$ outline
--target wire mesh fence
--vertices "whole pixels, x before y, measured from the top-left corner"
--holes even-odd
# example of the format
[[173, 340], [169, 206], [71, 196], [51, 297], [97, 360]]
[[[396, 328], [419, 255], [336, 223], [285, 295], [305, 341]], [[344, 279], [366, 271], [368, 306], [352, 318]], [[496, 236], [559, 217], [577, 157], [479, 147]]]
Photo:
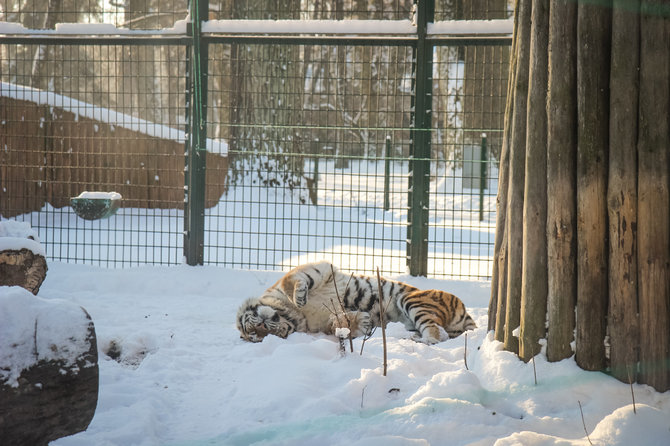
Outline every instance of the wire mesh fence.
[[[412, 177], [419, 161], [427, 164], [427, 276], [484, 279], [490, 276], [497, 187], [496, 159], [500, 148], [510, 38], [494, 42], [465, 38], [437, 40], [431, 43], [429, 128], [416, 128], [416, 46], [412, 36], [386, 41], [384, 36], [329, 39], [240, 36], [216, 28], [206, 37], [206, 95], [202, 102], [206, 115], [203, 262], [237, 268], [284, 269], [325, 257], [345, 270], [401, 274], [408, 271]], [[192, 78], [198, 75], [191, 60], [191, 40], [185, 33], [177, 32], [149, 40], [144, 33], [125, 35], [119, 29], [162, 30], [186, 18], [187, 3], [142, 1], [117, 4], [49, 2], [49, 9], [32, 2], [1, 2], [3, 20], [35, 29], [48, 29], [67, 21], [115, 24], [117, 34], [82, 40], [56, 33], [47, 36], [21, 31], [0, 42], [0, 184], [0, 215], [26, 221], [37, 229], [50, 259], [108, 266], [182, 263], [190, 216], [184, 212], [186, 172], [191, 141]], [[237, 2], [208, 2], [207, 17], [211, 20], [260, 19], [329, 20], [410, 20], [417, 8], [407, 1], [296, 2], [293, 7], [241, 0]], [[75, 214], [69, 199], [87, 190], [120, 192], [124, 201], [114, 217], [89, 221]], [[508, 17], [506, 2], [482, 1], [477, 13], [456, 9], [448, 3], [436, 3], [435, 17], [446, 18]], [[417, 159], [416, 132], [428, 134], [429, 156]]]

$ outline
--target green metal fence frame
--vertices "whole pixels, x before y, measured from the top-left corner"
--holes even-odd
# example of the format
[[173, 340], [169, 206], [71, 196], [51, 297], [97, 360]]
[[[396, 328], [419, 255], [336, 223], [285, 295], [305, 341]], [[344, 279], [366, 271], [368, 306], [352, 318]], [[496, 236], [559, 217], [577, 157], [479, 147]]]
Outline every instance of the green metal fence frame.
[[[316, 36], [281, 36], [281, 42], [286, 44], [375, 45], [390, 45], [411, 46], [414, 54], [413, 73], [414, 89], [412, 119], [413, 125], [410, 135], [410, 154], [408, 231], [407, 238], [407, 262], [409, 273], [414, 276], [428, 276], [428, 250], [429, 194], [431, 159], [432, 103], [432, 88], [433, 52], [435, 46], [469, 44], [510, 46], [512, 37], [506, 35], [477, 38], [432, 37], [428, 35], [428, 24], [434, 21], [435, 11], [435, 0], [416, 1], [416, 35], [392, 38], [370, 36], [350, 37]], [[190, 6], [190, 16], [201, 19], [188, 28], [192, 33], [192, 53], [191, 101], [192, 123], [190, 144], [187, 143], [184, 230], [185, 237], [184, 254], [188, 265], [202, 265], [204, 261], [204, 195], [206, 152], [201, 144], [207, 137], [206, 128], [207, 66], [208, 44], [213, 43], [268, 43], [277, 40], [278, 36], [206, 36], [202, 34], [201, 21], [207, 20], [207, 15], [209, 0], [192, 0]]]
[[[133, 44], [138, 45], [184, 45], [187, 59], [186, 124], [184, 204], [184, 231], [183, 252], [187, 265], [204, 265], [205, 227], [205, 172], [207, 153], [204, 145], [207, 138], [208, 58], [210, 44], [225, 43], [267, 44], [280, 42], [287, 45], [315, 44], [320, 45], [399, 46], [411, 48], [414, 56], [413, 67], [412, 127], [410, 133], [407, 251], [408, 272], [415, 276], [427, 276], [429, 253], [428, 227], [430, 204], [429, 193], [431, 164], [432, 92], [433, 54], [435, 47], [469, 45], [494, 46], [511, 46], [510, 34], [475, 36], [430, 35], [427, 26], [435, 20], [435, 0], [415, 0], [415, 14], [416, 34], [382, 35], [370, 34], [355, 36], [321, 34], [315, 35], [299, 35], [227, 33], [219, 35], [203, 32], [202, 23], [208, 20], [209, 0], [191, 0], [189, 4], [190, 18], [198, 18], [188, 23], [186, 34], [156, 35], [141, 32], [118, 36], [90, 36], [87, 43], [103, 45]], [[58, 35], [54, 33], [40, 33], [31, 35], [3, 37], [2, 43], [81, 45], [81, 38], [77, 36]], [[481, 181], [486, 181], [482, 172]]]

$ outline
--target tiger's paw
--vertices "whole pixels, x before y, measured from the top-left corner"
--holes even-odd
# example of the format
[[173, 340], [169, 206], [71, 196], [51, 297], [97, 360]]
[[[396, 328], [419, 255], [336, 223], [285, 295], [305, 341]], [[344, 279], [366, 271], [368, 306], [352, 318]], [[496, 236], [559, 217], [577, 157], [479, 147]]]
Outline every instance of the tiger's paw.
[[306, 283], [296, 283], [294, 290], [294, 296], [293, 294], [294, 303], [299, 307], [303, 307], [307, 304], [308, 287]]
[[365, 336], [371, 332], [374, 326], [371, 316], [368, 312], [357, 312], [355, 316], [352, 321], [352, 325], [351, 329], [353, 337]]

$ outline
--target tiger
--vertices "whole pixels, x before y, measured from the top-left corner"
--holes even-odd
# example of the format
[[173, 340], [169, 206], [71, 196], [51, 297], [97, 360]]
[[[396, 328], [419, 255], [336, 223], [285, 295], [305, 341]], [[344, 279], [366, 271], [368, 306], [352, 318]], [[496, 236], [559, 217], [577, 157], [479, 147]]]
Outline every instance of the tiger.
[[[268, 334], [284, 338], [295, 332], [322, 333], [330, 335], [342, 333], [339, 329], [347, 328], [350, 337], [369, 336], [374, 328], [381, 326], [382, 321], [378, 293], [379, 286], [376, 277], [354, 274], [348, 275], [335, 268], [329, 261], [300, 265], [288, 272], [258, 298], [254, 297], [245, 300], [239, 308], [236, 319], [236, 324], [243, 340], [260, 343]], [[452, 294], [439, 290], [421, 290], [402, 282], [381, 278], [384, 313], [383, 317], [384, 325], [388, 322], [400, 322], [413, 333], [412, 339], [431, 345], [458, 336], [467, 330], [472, 330], [477, 327], [462, 301]]]

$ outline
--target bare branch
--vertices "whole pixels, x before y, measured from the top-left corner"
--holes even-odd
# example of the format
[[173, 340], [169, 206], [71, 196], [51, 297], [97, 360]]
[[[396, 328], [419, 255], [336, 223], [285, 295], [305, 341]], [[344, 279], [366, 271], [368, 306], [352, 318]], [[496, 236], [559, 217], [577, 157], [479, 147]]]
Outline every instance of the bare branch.
[[387, 349], [385, 329], [384, 320], [384, 311], [382, 291], [381, 280], [380, 272], [378, 266], [377, 269], [378, 291], [379, 302], [380, 316], [380, 325], [382, 330], [383, 352], [383, 376], [387, 376]]

